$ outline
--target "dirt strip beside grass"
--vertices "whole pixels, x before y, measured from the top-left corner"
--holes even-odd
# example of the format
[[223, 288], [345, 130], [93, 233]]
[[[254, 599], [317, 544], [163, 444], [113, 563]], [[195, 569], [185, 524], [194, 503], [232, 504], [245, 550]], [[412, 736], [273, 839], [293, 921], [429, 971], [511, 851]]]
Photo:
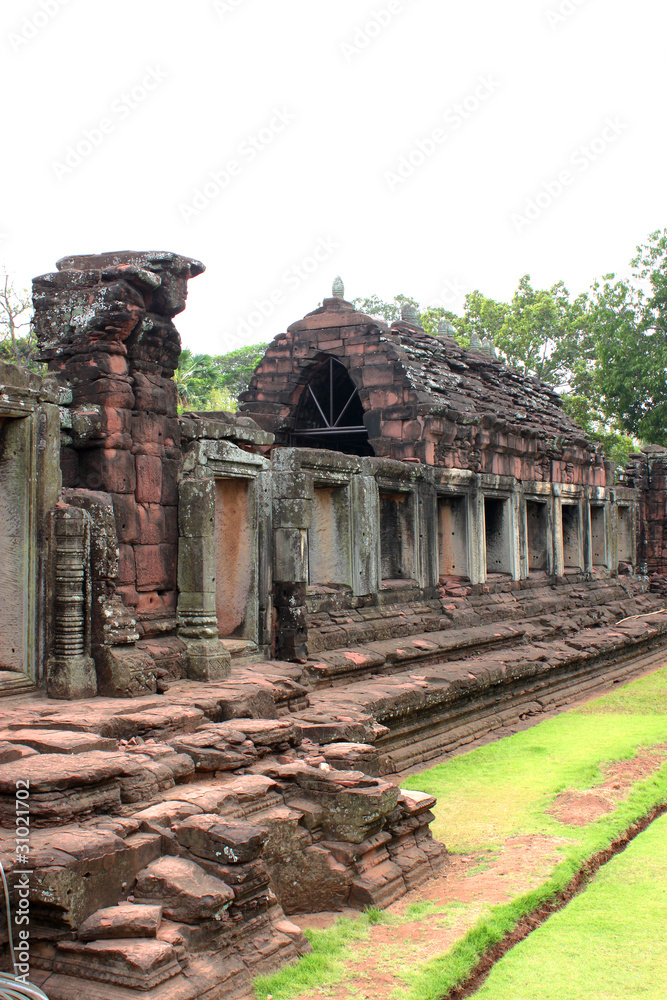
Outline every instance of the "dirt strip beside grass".
[[463, 983], [449, 991], [441, 1000], [463, 1000], [477, 993], [495, 965], [513, 948], [541, 926], [554, 914], [564, 908], [580, 893], [587, 888], [595, 874], [625, 849], [637, 836], [645, 831], [658, 818], [667, 813], [667, 804], [663, 804], [651, 810], [649, 814], [633, 824], [605, 850], [599, 852], [587, 861], [572, 879], [566, 888], [519, 921], [512, 931], [506, 934], [502, 940], [488, 949], [471, 974]]

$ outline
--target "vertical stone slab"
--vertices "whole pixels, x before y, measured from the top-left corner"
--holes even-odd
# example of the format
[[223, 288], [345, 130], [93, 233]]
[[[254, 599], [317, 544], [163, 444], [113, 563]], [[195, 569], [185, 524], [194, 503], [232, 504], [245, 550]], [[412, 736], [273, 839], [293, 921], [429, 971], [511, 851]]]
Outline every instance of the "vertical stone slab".
[[269, 472], [261, 472], [257, 478], [256, 485], [257, 532], [258, 536], [257, 541], [259, 553], [257, 577], [258, 603], [258, 645], [267, 652], [271, 650], [273, 639], [273, 563], [272, 556], [273, 544], [272, 477]]
[[558, 484], [554, 484], [553, 517], [553, 572], [555, 576], [560, 577], [564, 576], [563, 522], [562, 517], [562, 501]]
[[314, 501], [314, 487], [312, 475], [301, 472], [282, 471], [274, 473], [273, 481], [273, 596], [276, 620], [274, 643], [275, 657], [293, 661], [305, 661], [307, 654], [306, 590], [308, 582], [308, 529], [312, 523], [312, 512]]
[[352, 588], [355, 596], [364, 596], [378, 592], [380, 586], [378, 537], [380, 532], [379, 523], [379, 491], [374, 477], [365, 475], [357, 475], [352, 477], [349, 488], [350, 494], [352, 533]]
[[[136, 615], [139, 632], [147, 639], [175, 630], [177, 559], [176, 513], [178, 501], [177, 478], [181, 454], [174, 374], [182, 345], [172, 318], [185, 308], [188, 280], [204, 270], [202, 263], [170, 252], [123, 252], [65, 257], [57, 263], [58, 271], [34, 279], [35, 326], [40, 347], [40, 359], [73, 387], [67, 467], [67, 486], [112, 494], [117, 533], [123, 544], [120, 595]], [[135, 510], [128, 523], [130, 500]]]
[[231, 665], [230, 654], [219, 639], [216, 611], [215, 496], [215, 479], [200, 479], [182, 480], [179, 491], [178, 604], [178, 632], [186, 647], [188, 677], [193, 680], [204, 681], [220, 680], [229, 676]]
[[486, 564], [486, 552], [484, 502], [484, 497], [479, 481], [473, 492], [469, 495], [468, 512], [468, 559], [470, 582], [475, 585], [483, 584], [487, 579]]
[[438, 514], [436, 490], [434, 484], [423, 482], [417, 485], [416, 523], [417, 579], [420, 587], [427, 588], [437, 587], [439, 578], [438, 559]]
[[90, 517], [84, 510], [66, 507], [56, 509], [50, 514], [54, 605], [52, 611], [52, 628], [47, 673], [48, 696], [58, 699], [83, 699], [95, 696], [97, 692], [95, 665], [91, 655]]
[[591, 513], [590, 492], [587, 488], [581, 508], [582, 532], [583, 568], [586, 574], [592, 574], [594, 566], [592, 536]]
[[521, 550], [523, 520], [521, 506], [521, 496], [519, 484], [515, 482], [509, 502], [510, 561], [512, 579], [518, 582], [522, 577]]
[[527, 579], [530, 571], [529, 558], [528, 531], [528, 520], [527, 503], [525, 498], [521, 497], [518, 513], [518, 530], [519, 552], [519, 570], [521, 579]]

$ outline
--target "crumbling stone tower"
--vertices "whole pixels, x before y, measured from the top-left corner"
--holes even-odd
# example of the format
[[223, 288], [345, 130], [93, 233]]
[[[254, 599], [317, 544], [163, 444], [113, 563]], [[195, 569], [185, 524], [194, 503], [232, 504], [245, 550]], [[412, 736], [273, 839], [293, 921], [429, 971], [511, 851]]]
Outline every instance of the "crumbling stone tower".
[[[173, 378], [182, 345], [172, 318], [185, 308], [188, 280], [204, 270], [202, 263], [170, 252], [123, 252], [61, 258], [57, 272], [34, 279], [35, 324], [43, 359], [72, 394], [60, 451], [65, 502], [86, 508], [88, 515], [101, 521], [110, 505], [113, 524], [105, 526], [106, 552], [92, 570], [93, 607], [92, 652], [106, 693], [139, 693], [155, 684], [155, 656], [178, 673], [177, 664], [185, 646], [176, 638], [178, 543], [178, 480], [181, 457], [181, 436], [177, 413], [177, 389]], [[95, 678], [57, 678], [57, 662], [51, 671], [51, 687], [57, 696], [92, 695]], [[158, 640], [161, 644], [127, 651], [136, 640]], [[67, 640], [61, 641], [63, 665], [67, 660]]]

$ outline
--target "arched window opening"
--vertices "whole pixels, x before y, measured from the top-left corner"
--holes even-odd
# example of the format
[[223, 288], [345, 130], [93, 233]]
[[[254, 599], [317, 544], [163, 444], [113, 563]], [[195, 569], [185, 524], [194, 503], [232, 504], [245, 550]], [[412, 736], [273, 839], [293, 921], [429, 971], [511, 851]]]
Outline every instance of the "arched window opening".
[[293, 446], [330, 449], [361, 456], [372, 456], [374, 452], [369, 442], [368, 433], [363, 420], [364, 412], [358, 391], [344, 365], [331, 356], [314, 371], [301, 396], [291, 440]]

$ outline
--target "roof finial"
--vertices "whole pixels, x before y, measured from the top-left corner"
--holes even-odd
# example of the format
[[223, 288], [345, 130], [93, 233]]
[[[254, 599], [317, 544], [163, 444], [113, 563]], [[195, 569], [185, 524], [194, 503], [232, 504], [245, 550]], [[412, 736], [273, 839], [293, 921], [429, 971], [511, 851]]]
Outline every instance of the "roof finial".
[[334, 298], [344, 299], [344, 292], [345, 294], [344, 284], [341, 277], [337, 276], [334, 280], [332, 288], [332, 294]]
[[446, 317], [442, 317], [439, 322], [438, 329], [438, 336], [454, 337], [456, 331], [453, 325]]
[[421, 325], [419, 313], [416, 307], [411, 303], [407, 302], [402, 304], [401, 313], [401, 317], [403, 321], [411, 325], [418, 327]]

